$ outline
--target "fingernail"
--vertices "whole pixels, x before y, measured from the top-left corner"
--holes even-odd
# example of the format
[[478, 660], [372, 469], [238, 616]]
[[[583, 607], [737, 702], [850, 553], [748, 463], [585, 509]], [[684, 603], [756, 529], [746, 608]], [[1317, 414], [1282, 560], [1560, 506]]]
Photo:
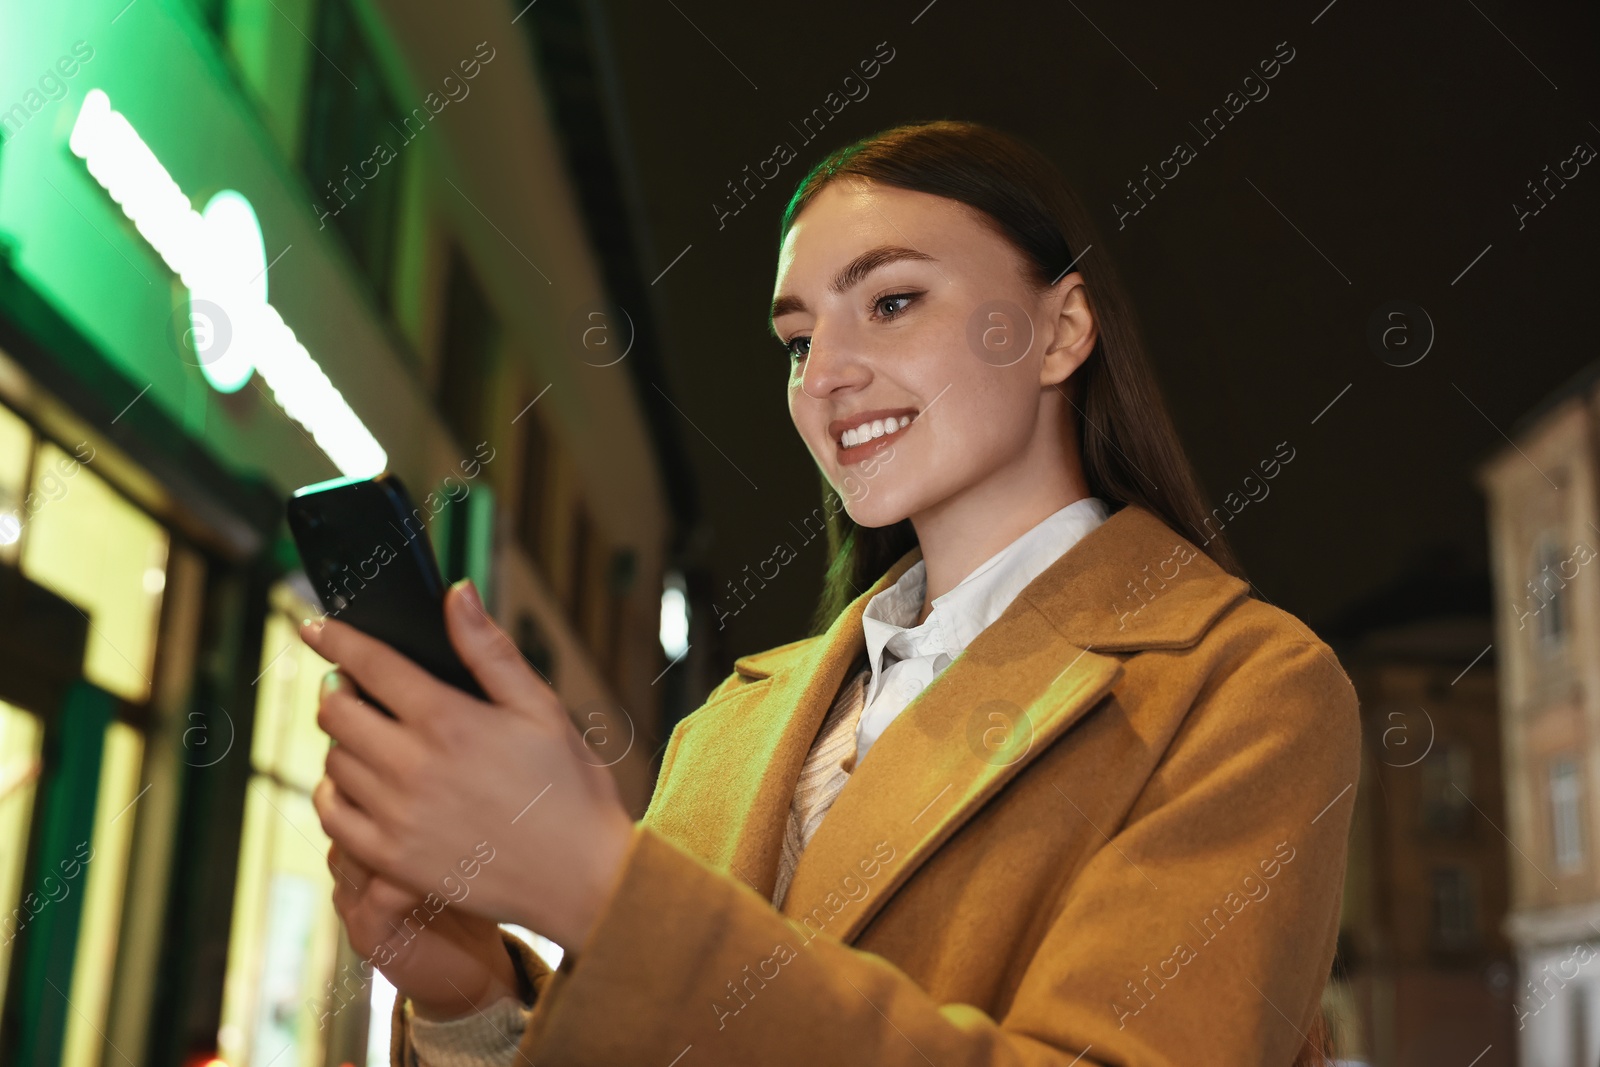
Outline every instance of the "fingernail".
[[307, 619], [303, 621], [301, 628], [302, 639], [313, 645], [320, 639], [325, 621], [323, 617], [312, 619]]
[[454, 583], [453, 588], [458, 590], [476, 610], [472, 614], [474, 623], [482, 623], [485, 610], [480, 596], [471, 578], [464, 578]]
[[338, 690], [342, 684], [341, 678], [338, 670], [331, 670], [324, 675], [321, 687], [321, 696], [325, 697]]

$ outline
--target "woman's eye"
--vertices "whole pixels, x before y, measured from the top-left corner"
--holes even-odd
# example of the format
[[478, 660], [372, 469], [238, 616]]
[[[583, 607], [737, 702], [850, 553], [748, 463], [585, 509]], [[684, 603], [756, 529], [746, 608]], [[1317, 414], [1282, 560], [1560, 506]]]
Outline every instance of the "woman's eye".
[[804, 358], [809, 352], [810, 337], [804, 336], [797, 336], [784, 343], [784, 347], [791, 357], [797, 359]]
[[884, 317], [892, 317], [903, 311], [905, 307], [917, 294], [909, 293], [902, 293], [882, 297], [874, 302], [874, 310], [878, 312]]

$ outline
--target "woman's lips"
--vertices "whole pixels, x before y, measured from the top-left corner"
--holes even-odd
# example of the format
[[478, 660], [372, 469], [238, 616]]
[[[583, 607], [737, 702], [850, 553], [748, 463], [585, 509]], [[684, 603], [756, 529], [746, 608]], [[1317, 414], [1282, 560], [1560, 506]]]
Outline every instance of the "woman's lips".
[[918, 419], [914, 416], [910, 423], [897, 431], [879, 436], [847, 448], [836, 444], [836, 451], [837, 460], [841, 466], [848, 466], [860, 463], [884, 449], [899, 442], [904, 436], [916, 427]]

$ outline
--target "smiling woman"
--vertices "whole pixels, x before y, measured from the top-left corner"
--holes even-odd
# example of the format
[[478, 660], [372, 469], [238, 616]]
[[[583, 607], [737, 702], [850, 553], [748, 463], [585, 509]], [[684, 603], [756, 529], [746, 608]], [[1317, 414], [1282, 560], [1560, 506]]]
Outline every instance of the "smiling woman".
[[[933, 123], [893, 130], [834, 154], [802, 182], [785, 214], [772, 329], [791, 357], [790, 410], [822, 473], [824, 494], [835, 491], [842, 454], [826, 446], [815, 420], [837, 405], [838, 377], [860, 376], [868, 346], [931, 355], [870, 370], [878, 393], [896, 387], [931, 406], [951, 387], [965, 399], [939, 418], [940, 433], [922, 451], [925, 475], [900, 477], [923, 501], [939, 497], [981, 468], [1006, 467], [1008, 478], [1071, 494], [1140, 504], [1177, 529], [1199, 536], [1207, 511], [1146, 359], [1132, 305], [1104, 251], [1092, 261], [1092, 226], [1078, 199], [1045, 158], [1001, 133], [971, 124]], [[876, 520], [901, 512], [899, 521], [865, 521], [859, 511], [834, 516], [834, 561], [814, 625], [822, 630], [863, 586], [919, 542], [931, 568], [944, 553], [928, 550], [930, 528], [912, 523], [913, 503], [884, 493], [874, 503]], [[961, 577], [1008, 540], [1003, 529], [952, 560]], [[865, 245], [831, 278], [809, 276], [827, 262], [813, 247], [838, 248]], [[804, 283], [824, 293], [831, 314], [819, 339], [818, 316], [797, 290]], [[1229, 546], [1220, 536], [1206, 550], [1223, 570], [1242, 575]], [[1038, 409], [1028, 420], [1002, 419], [1030, 396]], [[978, 479], [973, 492], [1009, 494], [1007, 486]], [[907, 222], [918, 228], [915, 248], [906, 247]], [[1012, 348], [1024, 334], [1032, 344], [1020, 358]], [[848, 233], [858, 224], [877, 237], [869, 241]], [[812, 358], [813, 343], [837, 342]]]
[[[788, 362], [787, 409], [822, 478], [831, 562], [811, 635], [735, 662], [733, 672], [672, 732], [649, 809], [633, 824], [556, 698], [463, 588], [447, 600], [452, 640], [490, 698], [480, 702], [440, 685], [386, 647], [333, 620], [306, 639], [397, 715], [390, 721], [340, 685], [324, 697], [319, 721], [336, 740], [316, 800], [346, 882], [335, 897], [357, 951], [371, 953], [466, 840], [488, 840], [500, 856], [440, 935], [404, 948], [385, 972], [396, 986], [394, 1064], [962, 1064], [1157, 1067], [1186, 1063], [1307, 1067], [1333, 1055], [1320, 1003], [1334, 957], [1360, 740], [1356, 692], [1330, 649], [1293, 616], [1255, 598], [1221, 535], [1203, 538], [1207, 508], [1146, 359], [1128, 301], [1076, 198], [1043, 155], [1003, 133], [970, 123], [935, 122], [898, 127], [832, 153], [802, 180], [783, 217], [770, 323]], [[1135, 581], [1175, 555], [1184, 563], [1136, 613], [1124, 606]], [[556, 971], [495, 922], [536, 929], [565, 949]], [[1271, 895], [1251, 889], [1273, 855]], [[851, 491], [870, 460], [873, 492]]]

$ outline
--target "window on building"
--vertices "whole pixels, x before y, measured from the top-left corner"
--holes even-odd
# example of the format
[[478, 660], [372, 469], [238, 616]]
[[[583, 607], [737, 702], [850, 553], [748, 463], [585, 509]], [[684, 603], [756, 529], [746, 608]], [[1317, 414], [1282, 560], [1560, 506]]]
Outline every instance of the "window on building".
[[1419, 772], [1422, 826], [1426, 832], [1449, 836], [1459, 835], [1465, 831], [1470, 821], [1471, 771], [1471, 751], [1466, 745], [1458, 743], [1442, 743], [1436, 745], [1421, 762]]
[[459, 246], [452, 242], [447, 273], [444, 324], [436, 392], [441, 415], [461, 446], [470, 452], [476, 444], [483, 440], [489, 379], [493, 369], [493, 350], [499, 334], [499, 325], [488, 299], [471, 266]]
[[524, 657], [547, 682], [552, 682], [555, 667], [553, 647], [531, 613], [524, 611], [518, 615], [513, 626], [513, 636], [516, 644]]
[[100, 1063], [104, 1027], [111, 1003], [112, 985], [136, 820], [122, 817], [144, 791], [140, 781], [145, 747], [144, 733], [127, 723], [113, 720], [105, 728], [92, 831], [90, 861], [85, 866], [83, 914], [80, 919], [71, 987], [67, 992], [73, 1010], [67, 1016], [60, 1063], [70, 1065]]
[[30, 578], [77, 606], [91, 621], [84, 673], [88, 681], [132, 703], [144, 703], [150, 695], [162, 592], [165, 587], [169, 538], [166, 530], [123, 497], [89, 468], [95, 450], [86, 444], [70, 452], [45, 441], [37, 450], [30, 487], [31, 514], [21, 533], [21, 568]]
[[603, 543], [596, 543], [590, 555], [589, 566], [593, 570], [587, 586], [587, 598], [590, 602], [583, 622], [585, 637], [595, 665], [609, 683], [615, 684], [615, 676], [611, 671], [613, 651], [617, 641], [617, 599], [613, 591], [613, 572], [617, 550], [610, 549]]
[[[28, 839], [36, 818], [72, 836], [85, 862], [65, 876], [82, 895], [72, 945], [71, 981], [61, 994], [72, 1010], [60, 1012], [60, 1063], [88, 1063], [98, 1055], [113, 993], [125, 892], [138, 818], [123, 817], [140, 794], [146, 739], [139, 722], [151, 699], [171, 543], [169, 531], [96, 472], [97, 449], [86, 440], [68, 448], [46, 438], [13, 411], [0, 406], [0, 564], [18, 567], [22, 576], [65, 601], [86, 620], [81, 679], [48, 728], [28, 711], [0, 703], [0, 851], [0, 914], [7, 916], [0, 953], [0, 978], [6, 973], [18, 928], [14, 901], [30, 854], [39, 861], [38, 848], [52, 848], [48, 833], [37, 843]], [[77, 808], [68, 797], [93, 796], [91, 809]], [[41, 888], [61, 882], [45, 864]]]
[[34, 436], [30, 426], [19, 417], [4, 407], [0, 407], [0, 563], [15, 565], [20, 552], [22, 533], [29, 515], [29, 474], [33, 464]]
[[26, 913], [21, 907], [27, 850], [19, 846], [28, 839], [41, 765], [43, 730], [39, 719], [22, 709], [0, 702], [0, 841], [6, 841], [8, 846], [0, 850], [0, 1003], [4, 1002], [6, 983], [18, 927], [26, 921]]
[[261, 656], [262, 673], [250, 751], [250, 761], [217, 1053], [228, 1064], [318, 1064], [324, 1061], [328, 1019], [306, 1009], [312, 1004], [335, 1016], [367, 988], [361, 977], [334, 974], [341, 927], [331, 899], [333, 880], [327, 864], [328, 841], [312, 803], [311, 792], [321, 777], [330, 739], [315, 723], [322, 677], [333, 667], [298, 639], [298, 621], [316, 613], [283, 583], [273, 589]]
[[401, 115], [387, 91], [375, 53], [364, 36], [350, 0], [322, 0], [318, 3], [312, 36], [316, 51], [310, 62], [311, 79], [304, 130], [303, 167], [322, 226], [336, 231], [346, 244], [381, 309], [391, 311], [393, 264], [406, 134], [402, 131]]
[[1432, 907], [1431, 931], [1435, 947], [1448, 950], [1473, 947], [1477, 937], [1476, 902], [1471, 872], [1460, 866], [1436, 867], [1431, 873]]
[[549, 506], [548, 497], [551, 461], [550, 442], [537, 409], [528, 407], [532, 402], [531, 398], [521, 406], [524, 413], [518, 421], [522, 428], [523, 437], [519, 497], [516, 514], [516, 535], [523, 548], [549, 576], [554, 573], [550, 552]]
[[1584, 1063], [1588, 1062], [1587, 1052], [1590, 1040], [1590, 1028], [1589, 1019], [1591, 1007], [1590, 1000], [1591, 995], [1589, 982], [1580, 982], [1575, 984], [1570, 996], [1569, 1033], [1569, 1047], [1572, 1051], [1575, 1062]]
[[1553, 532], [1546, 531], [1538, 540], [1534, 558], [1534, 572], [1528, 587], [1527, 609], [1534, 611], [1534, 631], [1540, 646], [1547, 654], [1556, 650], [1561, 645], [1566, 631], [1568, 603], [1564, 588], [1567, 579], [1562, 577], [1561, 570], [1571, 568]]
[[637, 576], [637, 554], [631, 547], [621, 547], [612, 552], [606, 581], [607, 613], [605, 628], [606, 645], [602, 660], [608, 681], [619, 690], [622, 683], [623, 658], [627, 650], [627, 636], [632, 630], [631, 595]]
[[1574, 758], [1561, 758], [1552, 763], [1549, 769], [1549, 794], [1552, 818], [1552, 838], [1555, 863], [1560, 870], [1569, 871], [1583, 867], [1585, 853], [1581, 812], [1582, 788], [1579, 765]]

